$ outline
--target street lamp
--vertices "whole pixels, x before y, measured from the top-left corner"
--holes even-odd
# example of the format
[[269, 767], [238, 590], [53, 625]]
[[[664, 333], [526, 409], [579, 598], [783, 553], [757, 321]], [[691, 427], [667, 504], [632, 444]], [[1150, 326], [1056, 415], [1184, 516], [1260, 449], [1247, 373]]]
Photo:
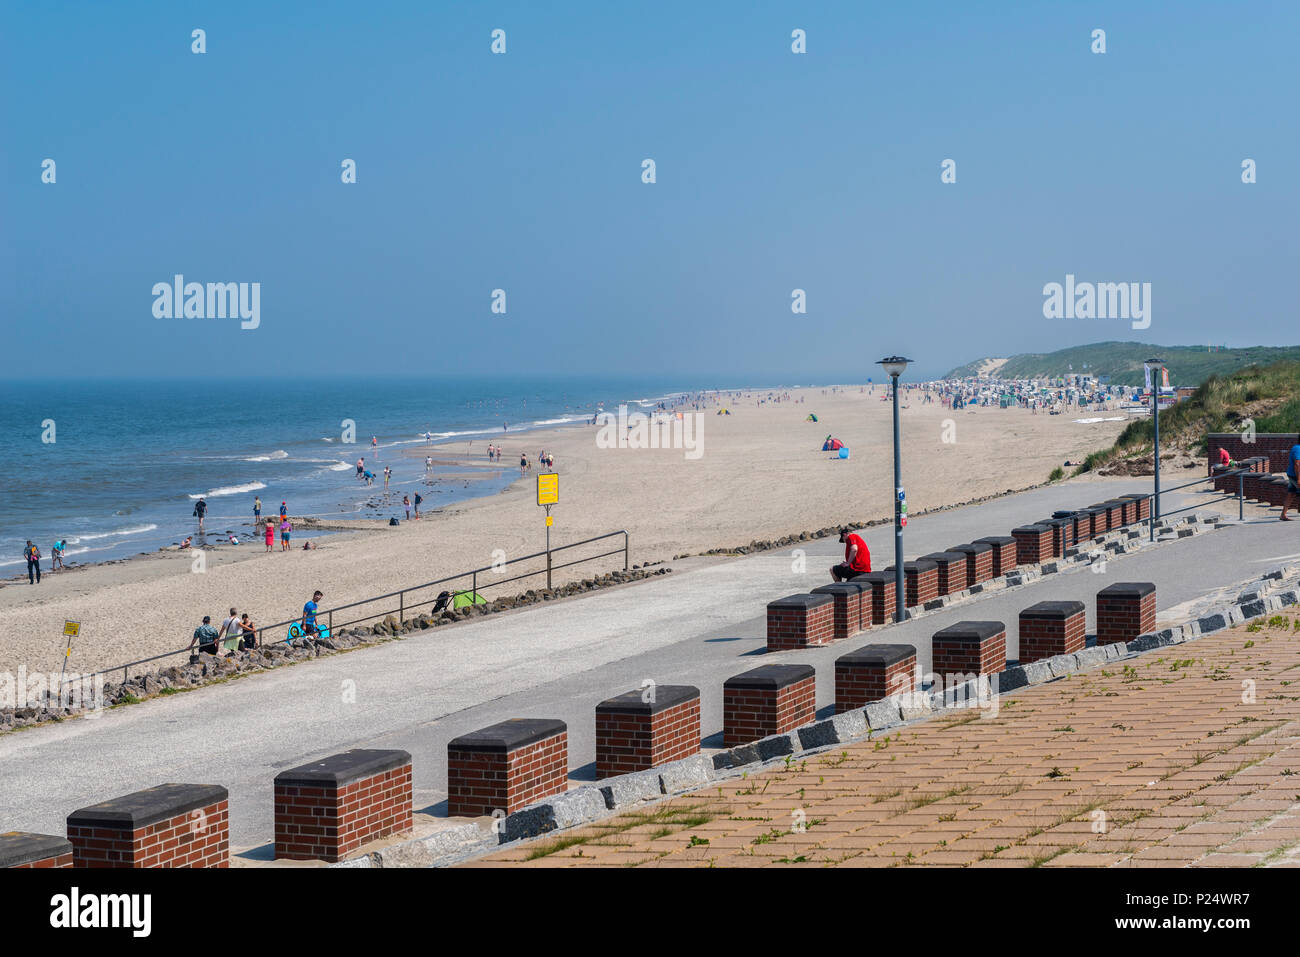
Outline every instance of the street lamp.
[[905, 619], [905, 598], [903, 544], [903, 510], [905, 506], [904, 490], [901, 484], [900, 436], [898, 379], [912, 360], [895, 355], [877, 361], [891, 378], [893, 397], [893, 421], [895, 508], [895, 574], [896, 596], [895, 621], [900, 622]]
[[1144, 365], [1152, 385], [1153, 452], [1154, 470], [1154, 491], [1151, 514], [1150, 534], [1153, 540], [1155, 524], [1160, 516], [1160, 499], [1159, 430], [1158, 420], [1159, 396], [1161, 377], [1159, 373], [1162, 369], [1164, 360], [1157, 357], [1145, 360]]

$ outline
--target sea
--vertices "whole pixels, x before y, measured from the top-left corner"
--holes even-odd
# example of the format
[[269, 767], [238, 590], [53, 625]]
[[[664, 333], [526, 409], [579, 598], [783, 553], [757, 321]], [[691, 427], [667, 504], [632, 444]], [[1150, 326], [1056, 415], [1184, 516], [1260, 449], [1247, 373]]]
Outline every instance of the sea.
[[[261, 496], [264, 517], [275, 514], [284, 500], [290, 515], [346, 519], [404, 517], [401, 495], [422, 492], [427, 512], [463, 499], [497, 493], [515, 477], [521, 450], [535, 462], [539, 449], [527, 443], [523, 433], [536, 429], [583, 425], [601, 410], [648, 410], [675, 397], [703, 392], [698, 383], [655, 379], [546, 378], [520, 379], [334, 376], [313, 380], [226, 380], [214, 375], [192, 380], [0, 381], [0, 454], [7, 476], [0, 499], [0, 578], [26, 575], [22, 549], [29, 538], [41, 549], [46, 570], [54, 540], [65, 539], [68, 565], [115, 560], [156, 551], [194, 535], [194, 545], [252, 536], [253, 497]], [[430, 456], [463, 456], [466, 441], [483, 474], [476, 481], [429, 481], [423, 456], [401, 457], [400, 450], [428, 445]], [[206, 538], [199, 539], [193, 509], [200, 494], [207, 500]], [[487, 466], [487, 445], [494, 440], [505, 444], [504, 467]], [[355, 461], [362, 456], [377, 477], [371, 489], [356, 479]], [[383, 467], [394, 470], [388, 494], [383, 495]], [[436, 446], [456, 441], [454, 453]], [[307, 535], [295, 528], [295, 546]]]

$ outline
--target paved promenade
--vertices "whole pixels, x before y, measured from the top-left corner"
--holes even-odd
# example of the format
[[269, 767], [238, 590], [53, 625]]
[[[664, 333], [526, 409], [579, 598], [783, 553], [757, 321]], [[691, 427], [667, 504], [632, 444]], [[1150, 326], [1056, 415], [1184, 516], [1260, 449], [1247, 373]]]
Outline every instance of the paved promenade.
[[[569, 724], [572, 774], [579, 781], [593, 778], [594, 706], [602, 699], [639, 686], [643, 679], [700, 686], [706, 748], [721, 729], [721, 686], [724, 679], [766, 661], [806, 660], [819, 670], [818, 706], [824, 711], [832, 702], [832, 661], [846, 650], [873, 641], [915, 643], [922, 667], [929, 666], [929, 634], [958, 618], [1000, 618], [1011, 624], [1022, 606], [1044, 599], [1085, 598], [1093, 628], [1091, 594], [1112, 581], [1147, 580], [1157, 582], [1159, 610], [1192, 600], [1210, 588], [1258, 576], [1274, 558], [1300, 551], [1295, 525], [1263, 520], [1111, 560], [1103, 576], [1078, 569], [817, 650], [766, 656], [764, 611], [767, 601], [823, 583], [842, 549], [834, 539], [805, 543], [806, 570], [798, 570], [788, 549], [734, 560], [692, 560], [673, 564], [680, 571], [640, 583], [415, 635], [383, 646], [331, 657], [110, 711], [95, 720], [76, 720], [0, 736], [1, 827], [60, 833], [67, 812], [136, 789], [170, 781], [222, 784], [230, 789], [232, 848], [264, 846], [272, 830], [272, 778], [280, 770], [354, 747], [404, 748], [413, 754], [416, 808], [443, 814], [447, 744], [454, 736], [511, 717], [557, 717]], [[908, 526], [909, 557], [1007, 530], [1060, 509], [1143, 489], [1143, 482], [1118, 480], [1053, 487], [914, 519]], [[878, 526], [865, 534], [879, 567], [892, 561], [892, 529]], [[1016, 648], [1010, 629], [1008, 655]]]
[[470, 866], [926, 866], [1015, 867], [1300, 866], [1300, 626], [1290, 614], [1257, 631], [1243, 626], [1005, 696], [996, 717], [981, 717], [978, 710], [958, 710], [837, 750], [802, 759], [559, 835], [516, 846]]

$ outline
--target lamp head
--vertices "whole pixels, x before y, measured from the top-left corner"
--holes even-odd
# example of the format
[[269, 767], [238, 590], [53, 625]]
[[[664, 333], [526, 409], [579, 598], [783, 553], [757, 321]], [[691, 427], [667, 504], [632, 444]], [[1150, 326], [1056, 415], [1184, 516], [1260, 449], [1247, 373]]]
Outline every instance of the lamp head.
[[908, 365], [912, 360], [908, 358], [902, 357], [896, 355], [879, 360], [877, 364], [881, 365], [886, 373], [892, 377], [897, 378], [904, 372]]

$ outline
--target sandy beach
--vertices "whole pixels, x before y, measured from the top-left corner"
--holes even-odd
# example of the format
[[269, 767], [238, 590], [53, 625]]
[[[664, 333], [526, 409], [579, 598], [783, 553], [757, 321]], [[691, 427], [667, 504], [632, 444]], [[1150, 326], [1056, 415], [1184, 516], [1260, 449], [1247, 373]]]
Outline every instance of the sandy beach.
[[[680, 449], [601, 448], [598, 426], [579, 426], [504, 435], [502, 469], [517, 476], [521, 450], [535, 463], [542, 448], [554, 453], [561, 486], [551, 539], [555, 546], [622, 529], [629, 531], [633, 564], [891, 514], [892, 466], [890, 403], [856, 387], [791, 390], [786, 401], [758, 404], [763, 392], [723, 400], [730, 416], [709, 408], [698, 421], [699, 457]], [[36, 587], [10, 582], [0, 588], [0, 671], [58, 669], [63, 657], [63, 620], [83, 623], [68, 669], [86, 672], [184, 647], [205, 613], [218, 623], [232, 605], [262, 625], [293, 618], [315, 589], [323, 590], [325, 610], [545, 548], [544, 510], [536, 504], [532, 473], [503, 492], [428, 512], [419, 522], [349, 522], [346, 531], [320, 538], [317, 550], [264, 553], [261, 539], [208, 552], [205, 572], [193, 572], [191, 552], [160, 552], [130, 560], [50, 574]], [[1112, 443], [1124, 421], [1074, 422], [1075, 418], [1117, 415], [1092, 412], [1054, 416], [1020, 409], [977, 408], [952, 410], [904, 397], [903, 477], [911, 513], [1044, 483], [1052, 469]], [[464, 464], [485, 465], [487, 439], [437, 446], [438, 477], [466, 482]], [[557, 573], [556, 583], [622, 567], [609, 558]], [[488, 598], [542, 586], [538, 579], [493, 588], [491, 572], [478, 585]], [[848, 460], [820, 451], [827, 433], [840, 438], [852, 451]], [[417, 488], [393, 486], [391, 513], [401, 517], [401, 496]], [[404, 453], [422, 459], [431, 450], [415, 445]]]

